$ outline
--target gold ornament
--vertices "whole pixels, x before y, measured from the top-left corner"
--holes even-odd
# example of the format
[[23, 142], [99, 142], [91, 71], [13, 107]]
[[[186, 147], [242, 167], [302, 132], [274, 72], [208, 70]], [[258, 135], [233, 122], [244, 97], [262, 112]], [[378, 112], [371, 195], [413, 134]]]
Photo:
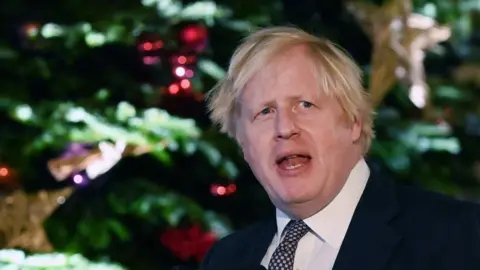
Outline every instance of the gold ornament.
[[[0, 198], [0, 248], [20, 248], [35, 252], [50, 252], [54, 251], [44, 230], [43, 223], [57, 208], [67, 200], [74, 190], [72, 186], [54, 191], [40, 191], [35, 193], [29, 194], [20, 189]], [[104, 142], [99, 144], [99, 147], [84, 155], [56, 159], [48, 161], [48, 166], [50, 171], [57, 181], [63, 181], [74, 174], [85, 170], [90, 179], [94, 179], [107, 171], [111, 168], [124, 156], [137, 156], [152, 151], [154, 147], [148, 146], [136, 146], [119, 143], [113, 144]], [[166, 143], [162, 141], [158, 147], [166, 147]]]
[[381, 6], [354, 1], [348, 3], [347, 8], [357, 19], [373, 43], [372, 68], [369, 87], [373, 105], [378, 106], [397, 80], [408, 87], [410, 99], [417, 107], [423, 108], [427, 115], [430, 108], [429, 99], [429, 92], [423, 63], [426, 50], [431, 48], [435, 45], [448, 39], [452, 33], [448, 26], [441, 26], [431, 18], [420, 14], [412, 13], [412, 3], [408, 0], [390, 0]]
[[[54, 191], [42, 191], [31, 194], [27, 194], [24, 190], [18, 189], [4, 197], [0, 196], [0, 248], [20, 248], [35, 252], [50, 252], [54, 251], [44, 230], [43, 223], [57, 208], [67, 200], [74, 190], [72, 186]], [[80, 155], [71, 157], [54, 159], [49, 161], [48, 166], [50, 171], [57, 181], [63, 181], [74, 174], [85, 170], [89, 178], [93, 179], [111, 169], [122, 157], [129, 156], [137, 156], [150, 152], [155, 149], [165, 148], [168, 144], [165, 140], [154, 146], [142, 146], [130, 145], [120, 142], [113, 144], [105, 142], [99, 144], [98, 148], [91, 151], [84, 155]]]
[[53, 248], [48, 239], [44, 230], [43, 223], [51, 214], [58, 207], [71, 195], [73, 188], [64, 188], [64, 189], [53, 191], [42, 191], [31, 194], [27, 194], [22, 190], [17, 190], [8, 195], [0, 197], [0, 247], [7, 248], [19, 248], [28, 250], [34, 252], [52, 252]]

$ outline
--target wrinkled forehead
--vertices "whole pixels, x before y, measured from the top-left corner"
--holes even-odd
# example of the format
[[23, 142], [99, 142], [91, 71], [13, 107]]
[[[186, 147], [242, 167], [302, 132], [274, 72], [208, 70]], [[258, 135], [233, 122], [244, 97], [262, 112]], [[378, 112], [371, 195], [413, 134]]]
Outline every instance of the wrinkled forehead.
[[252, 52], [248, 53], [244, 58], [238, 61], [239, 62], [235, 69], [229, 71], [234, 83], [233, 87], [241, 92], [245, 87], [248, 82], [260, 72], [266, 70], [272, 74], [281, 72], [281, 69], [289, 66], [289, 62], [294, 59], [300, 57], [305, 60], [309, 50], [307, 46], [303, 45], [286, 45], [282, 46], [278, 46], [272, 49], [266, 48], [259, 48], [256, 50], [252, 49]]
[[266, 102], [280, 98], [294, 100], [301, 96], [308, 96], [314, 98], [318, 98], [326, 93], [322, 89], [323, 82], [332, 80], [324, 77], [331, 76], [325, 69], [319, 59], [312, 56], [307, 49], [301, 47], [297, 47], [278, 55], [273, 56], [262, 64], [249, 71], [249, 77], [245, 77], [242, 87], [238, 92], [236, 99], [238, 106], [253, 105], [249, 103]]
[[282, 56], [274, 59], [250, 78], [242, 89], [240, 99], [242, 100], [252, 98], [263, 100], [266, 99], [272, 99], [276, 97], [285, 97], [295, 95], [305, 94], [305, 90], [315, 91], [318, 90], [318, 83], [316, 75], [316, 68], [307, 57], [300, 55], [292, 55], [292, 57], [288, 56]]

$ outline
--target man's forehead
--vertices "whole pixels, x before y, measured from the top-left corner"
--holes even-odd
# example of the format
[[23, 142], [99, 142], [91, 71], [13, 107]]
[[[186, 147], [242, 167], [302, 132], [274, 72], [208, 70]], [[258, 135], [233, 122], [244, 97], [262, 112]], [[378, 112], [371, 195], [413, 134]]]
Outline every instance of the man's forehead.
[[255, 96], [257, 98], [270, 97], [281, 92], [285, 94], [295, 91], [300, 91], [307, 88], [311, 89], [316, 88], [319, 82], [313, 65], [306, 63], [298, 62], [300, 63], [293, 63], [290, 65], [270, 65], [262, 69], [251, 77], [244, 86], [240, 94], [243, 98]]

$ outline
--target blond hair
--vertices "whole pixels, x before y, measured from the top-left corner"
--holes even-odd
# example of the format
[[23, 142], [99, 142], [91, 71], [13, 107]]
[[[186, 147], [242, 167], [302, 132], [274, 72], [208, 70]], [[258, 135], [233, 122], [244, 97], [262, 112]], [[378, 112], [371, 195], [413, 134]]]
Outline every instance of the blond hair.
[[246, 83], [263, 67], [276, 56], [287, 50], [297, 46], [302, 46], [306, 47], [317, 68], [316, 72], [320, 87], [325, 94], [336, 98], [350, 121], [354, 121], [360, 118], [362, 122], [361, 133], [359, 141], [363, 148], [364, 154], [368, 153], [374, 135], [372, 119], [373, 115], [373, 110], [370, 104], [368, 95], [362, 85], [362, 72], [353, 60], [342, 50], [330, 41], [316, 37], [294, 27], [270, 27], [258, 31], [250, 35], [236, 50], [232, 58], [226, 76], [207, 94], [207, 105], [210, 112], [210, 117], [215, 124], [219, 124], [222, 132], [227, 133], [231, 138], [236, 138], [236, 123], [235, 118], [238, 112], [238, 99]]

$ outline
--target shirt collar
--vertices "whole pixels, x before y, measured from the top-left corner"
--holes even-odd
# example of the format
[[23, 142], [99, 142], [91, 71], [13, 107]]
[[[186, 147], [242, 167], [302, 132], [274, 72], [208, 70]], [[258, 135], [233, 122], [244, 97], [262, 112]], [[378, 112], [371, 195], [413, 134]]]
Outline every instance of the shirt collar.
[[[312, 216], [304, 220], [304, 221], [310, 228], [315, 235], [330, 244], [335, 248], [339, 249], [342, 243], [357, 205], [364, 190], [370, 174], [369, 168], [364, 159], [361, 159], [352, 170], [346, 182], [341, 190], [333, 200], [324, 208]], [[280, 237], [291, 218], [280, 210], [276, 209], [277, 232]], [[280, 239], [281, 237], [276, 238]]]

